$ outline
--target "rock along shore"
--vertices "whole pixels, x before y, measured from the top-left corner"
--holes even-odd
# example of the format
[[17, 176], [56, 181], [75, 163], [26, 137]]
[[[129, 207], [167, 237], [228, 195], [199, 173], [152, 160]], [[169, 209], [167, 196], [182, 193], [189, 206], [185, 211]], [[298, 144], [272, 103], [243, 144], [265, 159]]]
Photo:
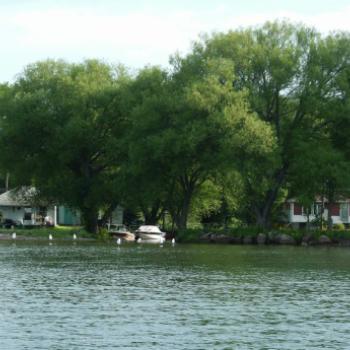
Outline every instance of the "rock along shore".
[[323, 234], [315, 238], [312, 234], [306, 234], [297, 240], [292, 236], [285, 233], [260, 233], [257, 235], [239, 235], [235, 236], [213, 233], [208, 232], [201, 235], [198, 242], [208, 243], [229, 244], [258, 245], [287, 245], [296, 246], [300, 245], [305, 246], [350, 246], [350, 239], [340, 238], [331, 238]]

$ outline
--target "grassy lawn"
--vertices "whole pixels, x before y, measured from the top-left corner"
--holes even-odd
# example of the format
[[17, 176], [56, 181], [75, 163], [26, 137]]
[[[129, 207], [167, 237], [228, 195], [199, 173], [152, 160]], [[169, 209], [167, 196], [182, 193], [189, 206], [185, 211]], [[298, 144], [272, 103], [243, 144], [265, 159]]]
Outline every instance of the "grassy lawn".
[[44, 227], [40, 228], [19, 228], [9, 229], [1, 228], [0, 233], [12, 235], [13, 232], [16, 232], [17, 236], [39, 238], [48, 238], [50, 234], [53, 236], [53, 239], [72, 239], [73, 234], [77, 234], [77, 238], [96, 238], [91, 234], [87, 232], [81, 227], [77, 226], [73, 227], [69, 226], [55, 226], [57, 227], [48, 228]]

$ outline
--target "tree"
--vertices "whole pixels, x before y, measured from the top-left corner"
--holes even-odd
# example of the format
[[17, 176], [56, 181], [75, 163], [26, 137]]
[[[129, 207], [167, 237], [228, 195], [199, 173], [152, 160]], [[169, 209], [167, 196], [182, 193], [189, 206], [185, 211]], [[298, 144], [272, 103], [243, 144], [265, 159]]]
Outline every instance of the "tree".
[[118, 199], [117, 180], [119, 165], [124, 155], [124, 151], [121, 140], [125, 130], [125, 120], [123, 92], [123, 86], [127, 85], [129, 79], [124, 69], [114, 67], [95, 60], [88, 60], [79, 64], [70, 64], [63, 61], [48, 60], [29, 65], [13, 85], [13, 104], [4, 123], [1, 138], [1, 161], [22, 185], [28, 184], [34, 185], [42, 196], [57, 203], [68, 205], [81, 211], [85, 227], [89, 232], [97, 232], [98, 209], [115, 206]]
[[300, 153], [299, 141], [301, 132], [306, 140], [314, 141], [320, 130], [325, 130], [328, 123], [336, 118], [344, 104], [344, 92], [349, 88], [350, 38], [348, 33], [331, 34], [325, 37], [310, 28], [285, 22], [272, 22], [259, 28], [231, 31], [225, 34], [221, 33], [206, 37], [195, 45], [192, 60], [220, 57], [230, 61], [235, 73], [232, 83], [236, 91], [247, 91], [249, 106], [258, 116], [272, 127], [277, 138], [277, 149], [274, 157], [269, 159], [267, 163], [255, 165], [256, 172], [251, 166], [247, 168], [246, 186], [251, 199], [250, 206], [255, 214], [257, 224], [263, 227], [270, 226], [271, 215], [283, 188], [288, 184], [290, 177], [290, 170], [294, 163], [307, 155], [309, 144], [304, 142], [305, 149]]
[[[336, 149], [329, 139], [328, 135], [320, 135], [319, 139], [313, 142], [307, 141], [308, 155], [293, 163], [290, 168], [289, 185], [290, 195], [295, 197], [306, 209], [307, 215], [311, 214], [311, 208], [317, 198], [321, 199], [321, 206], [319, 214], [321, 229], [323, 222], [323, 216], [325, 208], [325, 200], [328, 204], [328, 218], [327, 223], [328, 229], [332, 229], [332, 222], [330, 212], [332, 207], [338, 199], [344, 198], [349, 192], [350, 176], [350, 161], [346, 159], [342, 150]], [[306, 146], [302, 140], [300, 140], [300, 150], [305, 150]]]
[[[3, 121], [6, 120], [8, 115], [11, 110], [12, 92], [12, 90], [9, 84], [5, 83], [6, 84], [0, 84], [0, 130], [2, 127]], [[1, 169], [0, 176], [0, 181], [3, 185], [4, 186], [0, 186], [1, 189], [2, 187], [7, 191], [9, 188], [9, 183], [10, 175], [6, 166]]]
[[268, 126], [247, 110], [244, 93], [234, 91], [232, 87], [233, 71], [224, 60], [206, 60], [193, 62], [191, 56], [183, 58], [177, 56], [172, 59], [173, 71], [168, 75], [156, 69], [145, 70], [137, 79], [138, 84], [145, 87], [132, 112], [131, 120], [133, 120], [132, 137], [134, 141], [131, 150], [133, 159], [132, 163], [143, 164], [145, 171], [148, 167], [143, 162], [146, 158], [156, 182], [153, 188], [157, 188], [158, 179], [162, 178], [161, 184], [166, 184], [166, 194], [161, 198], [167, 202], [163, 205], [170, 214], [179, 229], [186, 228], [193, 198], [199, 191], [204, 183], [212, 177], [215, 173], [233, 165], [238, 153], [241, 157], [253, 153], [259, 154], [269, 152], [274, 142], [274, 138]]
[[134, 208], [142, 213], [145, 223], [153, 225], [157, 223], [162, 216], [166, 207], [172, 181], [171, 176], [163, 158], [166, 150], [158, 148], [162, 138], [162, 132], [168, 128], [168, 121], [167, 117], [170, 113], [173, 102], [168, 92], [169, 76], [167, 72], [157, 67], [146, 67], [140, 71], [129, 86], [129, 113], [130, 127], [126, 136], [128, 147], [128, 156], [127, 161], [122, 169], [124, 188], [128, 189], [125, 195], [125, 203], [127, 207]]

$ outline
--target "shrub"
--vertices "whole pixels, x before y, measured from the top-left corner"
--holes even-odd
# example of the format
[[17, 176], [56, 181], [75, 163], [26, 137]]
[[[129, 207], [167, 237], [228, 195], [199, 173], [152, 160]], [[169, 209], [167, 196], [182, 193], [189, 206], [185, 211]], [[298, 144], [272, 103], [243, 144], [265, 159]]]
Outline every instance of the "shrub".
[[345, 230], [345, 225], [342, 223], [338, 223], [333, 225], [333, 229], [336, 230], [340, 231], [341, 230]]
[[199, 240], [201, 236], [204, 232], [204, 230], [200, 228], [190, 228], [188, 229], [180, 230], [176, 232], [176, 237], [178, 241], [183, 242], [194, 242], [199, 241]]
[[104, 241], [109, 241], [110, 239], [110, 235], [108, 231], [109, 230], [102, 228], [104, 229], [100, 229], [97, 236], [99, 240]]

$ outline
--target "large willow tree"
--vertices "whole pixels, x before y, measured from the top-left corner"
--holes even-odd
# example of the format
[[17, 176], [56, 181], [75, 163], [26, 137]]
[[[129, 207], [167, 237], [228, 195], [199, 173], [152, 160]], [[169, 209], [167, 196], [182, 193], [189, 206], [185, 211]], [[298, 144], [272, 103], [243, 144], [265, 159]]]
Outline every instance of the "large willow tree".
[[350, 45], [350, 37], [348, 33], [337, 33], [324, 36], [310, 28], [283, 22], [273, 22], [257, 28], [245, 29], [215, 34], [202, 40], [195, 45], [191, 56], [193, 61], [220, 57], [230, 61], [235, 72], [232, 85], [236, 91], [247, 91], [250, 110], [255, 112], [261, 120], [268, 122], [273, 129], [278, 145], [275, 155], [268, 163], [242, 163], [241, 170], [244, 177], [247, 195], [247, 203], [254, 214], [258, 225], [265, 227], [270, 224], [272, 212], [281, 194], [281, 190], [287, 186], [292, 177], [296, 176], [292, 171], [298, 168], [298, 176], [309, 176], [307, 166], [301, 171], [300, 163], [310, 163], [313, 152], [309, 152], [309, 148], [318, 144], [317, 140], [327, 138], [329, 133], [329, 128], [336, 128], [345, 125], [342, 120], [349, 117], [349, 113], [344, 113], [344, 109], [348, 108], [347, 98], [349, 89]]
[[133, 175], [140, 174], [137, 184], [143, 184], [145, 189], [136, 186], [141, 197], [139, 203], [144, 199], [155, 214], [160, 204], [168, 211], [179, 229], [186, 228], [194, 197], [198, 195], [206, 181], [213, 180], [218, 173], [228, 171], [242, 158], [249, 159], [265, 157], [273, 150], [275, 140], [270, 127], [247, 108], [245, 92], [234, 90], [231, 82], [234, 76], [232, 66], [223, 59], [206, 59], [199, 61], [192, 61], [191, 57], [186, 58], [174, 57], [172, 61], [173, 70], [168, 74], [156, 68], [143, 70], [136, 78], [132, 90], [138, 94], [133, 103], [131, 114], [132, 127], [130, 131], [130, 163], [136, 165]]
[[87, 230], [95, 233], [97, 229], [98, 211], [103, 208], [116, 206], [117, 197], [117, 176], [121, 158], [123, 153], [120, 140], [125, 130], [122, 91], [128, 80], [122, 69], [118, 69], [95, 60], [89, 60], [79, 64], [70, 64], [66, 62], [49, 60], [28, 65], [12, 87], [11, 108], [6, 110], [6, 118], [2, 119], [1, 144], [1, 160], [4, 168], [22, 185], [34, 185], [42, 196], [57, 203], [64, 204], [80, 210]]

